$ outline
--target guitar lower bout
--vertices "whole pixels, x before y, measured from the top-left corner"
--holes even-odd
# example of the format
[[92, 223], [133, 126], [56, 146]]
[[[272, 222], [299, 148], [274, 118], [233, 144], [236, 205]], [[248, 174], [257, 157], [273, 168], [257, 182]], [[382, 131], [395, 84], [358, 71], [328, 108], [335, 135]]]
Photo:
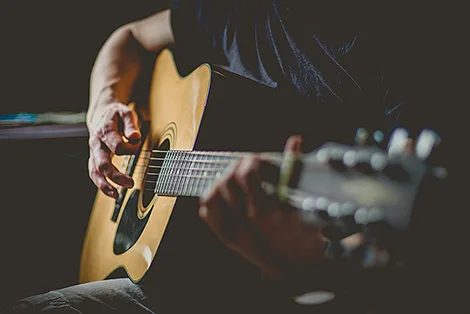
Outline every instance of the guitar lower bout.
[[112, 162], [117, 168], [131, 175], [135, 183], [134, 188], [121, 190], [119, 203], [98, 190], [92, 210], [83, 247], [80, 266], [80, 283], [105, 279], [118, 268], [124, 268], [132, 281], [137, 282], [145, 275], [158, 249], [176, 201], [176, 197], [166, 196], [157, 196], [154, 191], [165, 152], [170, 149], [189, 150], [193, 149], [209, 93], [211, 82], [211, 67], [204, 63], [186, 77], [181, 77], [176, 67], [173, 55], [170, 50], [163, 50], [156, 59], [149, 95], [148, 115], [149, 119], [147, 135], [139, 153], [134, 156], [114, 156]]

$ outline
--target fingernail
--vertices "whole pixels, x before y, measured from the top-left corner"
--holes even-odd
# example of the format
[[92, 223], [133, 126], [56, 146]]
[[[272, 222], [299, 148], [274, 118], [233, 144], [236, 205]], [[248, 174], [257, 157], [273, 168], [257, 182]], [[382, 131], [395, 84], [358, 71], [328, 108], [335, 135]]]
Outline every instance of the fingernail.
[[126, 184], [126, 188], [132, 188], [134, 185], [134, 181], [130, 178], [128, 178], [128, 180]]
[[207, 216], [207, 207], [203, 206], [201, 208], [200, 206], [199, 212], [199, 216], [202, 218], [206, 218]]

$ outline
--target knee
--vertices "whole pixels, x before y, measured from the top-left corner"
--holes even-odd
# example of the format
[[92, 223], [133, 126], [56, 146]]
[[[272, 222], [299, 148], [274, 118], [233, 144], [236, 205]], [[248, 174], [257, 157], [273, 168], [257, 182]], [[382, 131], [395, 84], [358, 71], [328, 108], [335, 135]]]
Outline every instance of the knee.
[[53, 292], [50, 292], [42, 294], [33, 296], [22, 299], [18, 301], [5, 311], [0, 314], [22, 314], [45, 313], [50, 313], [52, 312], [57, 313], [58, 311], [62, 313], [67, 313], [71, 312], [69, 308], [67, 303], [60, 295]]

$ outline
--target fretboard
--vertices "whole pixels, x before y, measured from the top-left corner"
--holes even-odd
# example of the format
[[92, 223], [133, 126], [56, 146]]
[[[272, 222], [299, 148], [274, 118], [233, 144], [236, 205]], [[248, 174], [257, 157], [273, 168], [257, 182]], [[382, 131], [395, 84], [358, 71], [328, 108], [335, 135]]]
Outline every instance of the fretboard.
[[[150, 157], [147, 173], [146, 182], [146, 186], [153, 189], [156, 194], [170, 196], [191, 196], [200, 197], [216, 183], [216, 182], [232, 164], [236, 160], [247, 154], [242, 152], [221, 152], [199, 151], [175, 150], [168, 151], [153, 151]], [[274, 154], [268, 153], [271, 159], [281, 156], [279, 154]]]

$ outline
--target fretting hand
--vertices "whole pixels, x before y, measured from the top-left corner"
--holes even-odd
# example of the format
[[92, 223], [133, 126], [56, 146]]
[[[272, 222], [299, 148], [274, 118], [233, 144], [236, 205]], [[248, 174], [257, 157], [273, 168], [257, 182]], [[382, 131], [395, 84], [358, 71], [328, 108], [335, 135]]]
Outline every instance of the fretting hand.
[[[324, 260], [324, 249], [327, 241], [322, 234], [321, 229], [305, 222], [298, 211], [293, 211], [273, 197], [266, 194], [262, 188], [260, 178], [260, 167], [267, 162], [255, 154], [253, 154], [238, 161], [224, 178], [220, 180], [209, 194], [201, 199], [199, 214], [225, 245], [256, 265], [268, 276], [274, 278], [281, 278], [289, 275], [291, 271], [309, 267]], [[285, 151], [300, 151], [301, 140], [297, 137], [291, 137], [287, 142]]]

